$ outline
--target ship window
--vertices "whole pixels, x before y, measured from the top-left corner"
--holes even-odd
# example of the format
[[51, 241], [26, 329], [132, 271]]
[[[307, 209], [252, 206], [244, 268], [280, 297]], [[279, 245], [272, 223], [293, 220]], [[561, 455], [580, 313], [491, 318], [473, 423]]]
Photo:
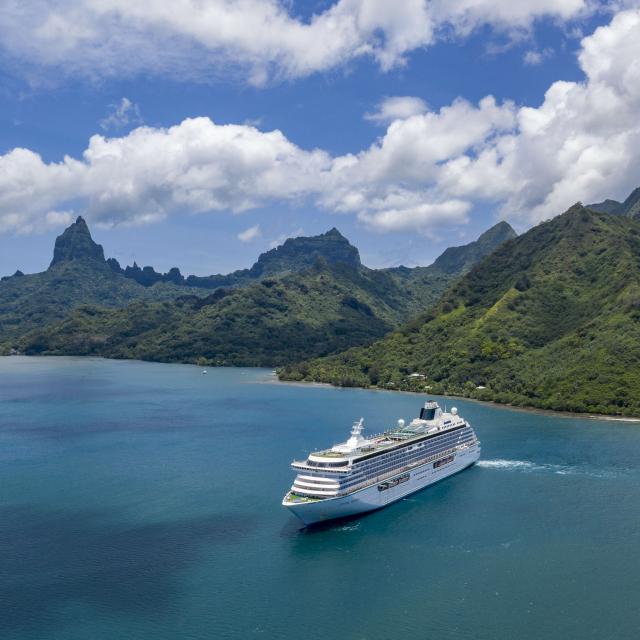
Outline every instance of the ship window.
[[420, 419], [425, 420], [433, 420], [435, 415], [435, 408], [429, 408], [431, 409], [423, 408], [422, 407], [420, 414]]
[[309, 466], [313, 466], [323, 468], [332, 468], [346, 466], [348, 465], [348, 460], [341, 461], [335, 462], [319, 462], [308, 460], [307, 463]]

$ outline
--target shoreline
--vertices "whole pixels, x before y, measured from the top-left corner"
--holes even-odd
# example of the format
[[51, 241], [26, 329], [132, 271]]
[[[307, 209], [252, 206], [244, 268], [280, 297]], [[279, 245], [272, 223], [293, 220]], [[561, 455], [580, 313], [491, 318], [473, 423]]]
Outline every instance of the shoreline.
[[275, 373], [271, 373], [272, 380], [266, 381], [265, 383], [290, 385], [295, 386], [327, 387], [337, 389], [356, 389], [373, 392], [431, 396], [442, 398], [450, 398], [501, 408], [527, 413], [533, 413], [566, 418], [578, 418], [607, 421], [624, 422], [640, 424], [640, 416], [623, 416], [612, 414], [601, 414], [578, 412], [563, 411], [503, 403], [499, 403], [491, 400], [483, 400], [458, 395], [438, 394], [430, 394], [426, 392], [418, 392], [395, 389], [381, 389], [373, 387], [342, 387], [328, 383], [280, 380]]
[[543, 414], [566, 418], [579, 418], [640, 424], [640, 416], [623, 416], [612, 414], [600, 414], [563, 411], [516, 405], [456, 395], [440, 394], [430, 394], [426, 392], [417, 392], [398, 389], [383, 389], [371, 387], [343, 387], [329, 383], [310, 381], [288, 381], [279, 379], [275, 368], [271, 367], [212, 365], [199, 365], [195, 363], [183, 362], [165, 362], [154, 360], [142, 360], [130, 358], [111, 358], [95, 355], [44, 355], [9, 354], [0, 356], [0, 358], [53, 358], [98, 359], [119, 362], [135, 362], [172, 365], [179, 365], [209, 369], [255, 369], [268, 370], [269, 372], [265, 379], [256, 383], [263, 384], [276, 384], [306, 387], [342, 389], [355, 389], [373, 392], [418, 395], [431, 395], [436, 397], [457, 399], [521, 412]]

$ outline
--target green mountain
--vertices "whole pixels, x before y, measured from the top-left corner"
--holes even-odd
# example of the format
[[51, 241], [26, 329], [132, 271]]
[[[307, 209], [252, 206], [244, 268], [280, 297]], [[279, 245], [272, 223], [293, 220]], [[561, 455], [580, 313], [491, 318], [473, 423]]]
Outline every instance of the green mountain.
[[447, 248], [431, 267], [446, 273], [460, 274], [469, 270], [484, 257], [506, 241], [516, 237], [516, 233], [507, 222], [502, 221], [485, 231], [476, 241], [464, 246]]
[[235, 286], [259, 280], [266, 277], [276, 277], [302, 271], [310, 267], [320, 258], [326, 261], [329, 265], [336, 264], [343, 264], [355, 269], [361, 267], [359, 252], [335, 227], [319, 236], [289, 238], [281, 245], [260, 255], [256, 263], [249, 269], [239, 270], [227, 275], [215, 275], [202, 278], [191, 276], [187, 279], [187, 284], [202, 286]]
[[220, 274], [202, 277], [191, 275], [184, 279], [179, 269], [174, 268], [165, 274], [157, 273], [153, 267], [147, 265], [141, 269], [134, 261], [134, 266], [123, 269], [114, 258], [108, 261], [113, 270], [145, 286], [151, 286], [158, 282], [171, 282], [178, 285], [210, 289], [243, 286], [256, 282], [266, 277], [280, 276], [302, 271], [310, 267], [318, 258], [322, 258], [329, 264], [346, 264], [354, 268], [361, 267], [359, 252], [335, 227], [319, 236], [290, 238], [281, 245], [260, 255], [257, 261], [251, 268], [238, 270], [226, 275]]
[[223, 286], [245, 286], [270, 275], [282, 275], [306, 269], [319, 257], [331, 264], [343, 263], [355, 267], [361, 266], [358, 251], [335, 229], [315, 237], [289, 239], [281, 246], [263, 254], [250, 269], [241, 270], [225, 276], [212, 276], [205, 278], [190, 276], [185, 279], [177, 267], [162, 275], [149, 266], [141, 269], [136, 265], [122, 269], [116, 259], [105, 260], [103, 248], [92, 239], [88, 226], [81, 216], [56, 239], [53, 258], [47, 272], [25, 275], [19, 270], [13, 275], [0, 279], [0, 345], [30, 330], [59, 321], [80, 305], [91, 305], [109, 308], [121, 308], [135, 301], [146, 302], [169, 300], [189, 294], [206, 295], [205, 289], [213, 289]]
[[85, 306], [78, 309], [63, 321], [27, 334], [18, 343], [19, 350], [28, 354], [70, 354], [142, 359], [169, 362], [190, 362], [213, 365], [269, 366], [298, 360], [313, 355], [332, 353], [355, 345], [368, 343], [390, 331], [399, 324], [399, 310], [403, 307], [402, 292], [389, 275], [373, 270], [359, 270], [319, 260], [302, 273], [262, 281], [242, 288], [218, 289], [208, 297], [184, 296], [173, 302], [151, 303], [139, 302], [122, 309], [107, 309]]
[[597, 203], [587, 205], [587, 208], [601, 213], [605, 213], [639, 219], [640, 217], [640, 186], [633, 191], [623, 203], [610, 199]]
[[392, 268], [387, 270], [407, 292], [407, 315], [411, 317], [417, 315], [432, 305], [453, 281], [507, 240], [514, 238], [517, 234], [507, 222], [501, 221], [486, 231], [476, 240], [466, 245], [448, 248], [430, 266], [409, 268], [405, 267]]
[[549, 409], [640, 415], [640, 220], [598, 213], [578, 204], [562, 215], [503, 244], [450, 287], [435, 306], [412, 323], [368, 346], [282, 368], [281, 379], [322, 381], [340, 385], [373, 386], [454, 394]]
[[31, 329], [62, 319], [73, 309], [82, 304], [98, 304], [105, 307], [121, 307], [135, 300], [154, 300], [171, 299], [184, 294], [186, 289], [164, 284], [148, 289], [114, 272], [105, 260], [102, 246], [93, 241], [85, 221], [80, 217], [56, 239], [53, 259], [49, 268], [44, 272], [26, 275], [19, 271], [12, 276], [3, 278], [0, 284], [0, 344]]
[[[77, 309], [67, 317], [31, 331], [11, 343], [12, 348], [29, 354], [88, 354], [112, 357], [214, 364], [270, 366], [292, 362], [311, 356], [330, 354], [356, 345], [367, 344], [384, 335], [430, 305], [460, 273], [452, 268], [447, 271], [435, 266], [413, 270], [375, 270], [362, 266], [357, 250], [336, 229], [315, 237], [290, 239], [279, 248], [263, 254], [251, 269], [234, 273], [233, 287], [219, 288], [206, 298], [184, 295], [173, 301], [153, 302], [144, 299], [120, 309], [105, 308], [94, 301]], [[491, 250], [506, 236], [515, 233], [502, 222], [496, 231], [458, 251], [461, 256], [458, 268], [466, 269], [472, 257]], [[250, 273], [245, 282], [243, 287], [237, 273]], [[113, 276], [130, 281], [109, 267]]]

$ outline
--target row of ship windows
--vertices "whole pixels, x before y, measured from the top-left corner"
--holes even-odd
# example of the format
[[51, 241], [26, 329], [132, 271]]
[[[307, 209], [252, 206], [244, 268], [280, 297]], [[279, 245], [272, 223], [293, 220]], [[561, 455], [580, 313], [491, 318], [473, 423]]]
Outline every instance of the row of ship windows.
[[[473, 440], [473, 436], [470, 430], [465, 433], [458, 435], [458, 433], [449, 435], [437, 441], [438, 446], [434, 446], [430, 442], [428, 447], [420, 446], [412, 451], [407, 450], [395, 453], [380, 460], [368, 461], [361, 465], [357, 465], [356, 470], [353, 474], [349, 476], [349, 481], [341, 485], [346, 487], [361, 481], [364, 476], [371, 477], [381, 474], [381, 469], [385, 472], [388, 470], [401, 467], [411, 463], [423, 457], [425, 458], [443, 451], [451, 447], [454, 443], [461, 444], [469, 442]], [[326, 479], [334, 481], [339, 478], [332, 476], [328, 477], [318, 476], [313, 477], [321, 481]]]
[[[456, 432], [442, 436], [442, 437], [434, 440], [421, 443], [399, 450], [384, 457], [387, 459], [392, 459], [406, 454], [410, 450], [423, 450], [431, 446], [445, 442], [452, 442], [459, 439], [462, 441], [465, 439], [473, 437], [472, 431], [469, 428], [460, 432]], [[376, 462], [376, 458], [359, 463], [364, 467]]]
[[[317, 475], [313, 475], [309, 476], [306, 476], [300, 480], [310, 482], [324, 483], [330, 485], [334, 484], [334, 483], [339, 481], [339, 479], [335, 477], [331, 477], [329, 478]], [[299, 474], [299, 476], [304, 476], [304, 474]]]
[[451, 447], [455, 443], [464, 443], [473, 440], [470, 434], [467, 436], [463, 436], [452, 438], [444, 438], [438, 441], [437, 446], [433, 446], [419, 448], [412, 451], [405, 451], [400, 454], [394, 454], [379, 460], [366, 463], [358, 468], [359, 471], [368, 472], [377, 468], [382, 464], [394, 463], [397, 461], [407, 461], [421, 457], [427, 457], [433, 453], [444, 450]]
[[337, 468], [349, 465], [348, 464], [348, 460], [345, 460], [337, 462], [320, 462], [309, 460], [307, 460], [306, 465], [321, 468]]
[[[435, 461], [432, 466], [436, 469], [442, 466], [451, 463], [455, 459], [455, 455], [450, 455], [442, 459]], [[361, 478], [355, 482], [351, 480], [347, 483], [340, 485], [339, 491], [341, 492], [353, 485], [361, 483], [364, 480]], [[387, 470], [385, 470], [377, 475], [384, 475], [389, 472], [392, 472], [396, 468], [392, 467]], [[396, 467], [399, 469], [400, 467]]]
[[[340, 484], [340, 489], [344, 489], [380, 475], [384, 475], [395, 470], [401, 469], [412, 461], [408, 459], [402, 462], [392, 463], [379, 466], [374, 469], [369, 470], [367, 474], [360, 473], [357, 475], [349, 478], [348, 482]], [[436, 455], [446, 450], [451, 447], [439, 447], [438, 450], [431, 451], [428, 455]]]
[[[307, 465], [318, 468], [339, 468], [348, 465], [348, 460], [344, 460], [337, 462], [319, 462], [307, 460]], [[438, 438], [436, 442], [441, 442], [447, 438], [457, 438], [463, 435], [471, 435], [471, 428], [466, 428], [459, 432], [458, 431], [448, 434], [442, 436], [442, 439]], [[431, 443], [427, 441], [416, 445], [411, 445], [411, 447], [416, 447], [423, 448]], [[401, 455], [407, 450], [401, 450], [394, 453], [389, 457], [394, 456]], [[370, 462], [366, 460], [363, 464], [365, 465]]]
[[[454, 461], [455, 457], [454, 455], [450, 455], [434, 462], [431, 466], [435, 469], [450, 463]], [[391, 481], [383, 483], [385, 489], [400, 482], [403, 482], [409, 479], [409, 474], [405, 474]], [[339, 492], [341, 492], [353, 485], [362, 482], [362, 478], [360, 478], [340, 485], [340, 487], [336, 488]], [[308, 491], [312, 489], [312, 487], [299, 486], [298, 488]], [[321, 486], [316, 487], [316, 489], [328, 490], [333, 488]], [[391, 467], [389, 471], [394, 470]], [[295, 487], [297, 483], [294, 483], [294, 489]], [[380, 491], [384, 490], [379, 487]]]
[[[380, 475], [384, 475], [391, 471], [402, 468], [420, 461], [420, 459], [416, 458], [376, 466], [375, 468], [369, 469], [366, 473], [362, 472], [356, 474], [348, 477], [348, 481], [340, 483], [340, 487], [349, 487], [360, 483], [365, 480], [373, 478]], [[451, 447], [443, 447], [429, 453], [429, 456], [424, 456], [425, 462], [428, 457], [436, 455], [445, 451]]]
[[471, 436], [458, 439], [449, 439], [438, 442], [438, 446], [432, 446], [427, 448], [419, 449], [410, 452], [406, 452], [401, 456], [391, 456], [383, 458], [367, 465], [357, 467], [352, 477], [357, 475], [368, 474], [383, 466], [398, 464], [406, 464], [421, 458], [425, 458], [436, 453], [446, 450], [455, 444], [461, 444], [470, 442], [474, 439]]

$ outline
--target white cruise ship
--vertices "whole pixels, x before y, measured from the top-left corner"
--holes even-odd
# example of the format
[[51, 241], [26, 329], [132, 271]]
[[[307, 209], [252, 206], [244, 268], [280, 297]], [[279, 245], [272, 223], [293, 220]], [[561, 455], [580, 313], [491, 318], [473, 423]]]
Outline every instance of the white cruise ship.
[[396, 428], [367, 438], [363, 436], [363, 419], [353, 425], [350, 439], [327, 450], [311, 453], [305, 461], [294, 461], [291, 466], [297, 473], [294, 484], [281, 502], [307, 525], [375, 510], [389, 504], [474, 464], [480, 457], [480, 443], [469, 423], [459, 416], [455, 407], [449, 413], [443, 411], [435, 401], [427, 401], [421, 411], [420, 416], [407, 425], [400, 419]]

